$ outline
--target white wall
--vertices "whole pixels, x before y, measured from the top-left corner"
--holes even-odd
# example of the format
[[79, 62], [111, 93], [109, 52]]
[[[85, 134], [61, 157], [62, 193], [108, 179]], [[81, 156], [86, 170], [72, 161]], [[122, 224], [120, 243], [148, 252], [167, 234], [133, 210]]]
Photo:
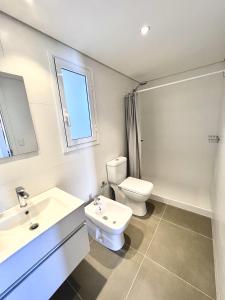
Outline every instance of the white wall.
[[[209, 193], [212, 179], [212, 174], [217, 144], [208, 144], [208, 135], [218, 134], [218, 121], [222, 96], [222, 88], [223, 76], [220, 74], [153, 90], [139, 94], [139, 98], [141, 109], [141, 123], [143, 143], [143, 178], [147, 179], [153, 182], [155, 186], [153, 193], [158, 198], [174, 205], [206, 215], [210, 215], [211, 208], [210, 205]], [[169, 82], [198, 74], [195, 72], [169, 77], [163, 82]], [[206, 74], [209, 70], [207, 68], [199, 71], [199, 73]], [[163, 80], [150, 83], [153, 85], [162, 84]]]
[[[124, 103], [123, 96], [134, 86], [135, 82], [105, 66], [54, 40], [4, 15], [0, 15], [0, 33], [2, 48], [0, 46], [0, 71], [20, 75], [24, 77], [29, 103], [39, 146], [39, 155], [21, 160], [0, 164], [0, 210], [6, 209], [18, 203], [14, 190], [16, 186], [23, 185], [32, 196], [52, 187], [57, 186], [87, 201], [90, 192], [95, 194], [101, 181], [106, 179], [106, 173], [105, 162], [125, 153]], [[66, 155], [62, 152], [60, 136], [60, 128], [57, 116], [57, 109], [58, 93], [52, 63], [52, 54], [75, 63], [87, 65], [93, 70], [100, 139], [100, 144], [93, 147], [78, 150]]]
[[219, 144], [217, 155], [215, 171], [213, 188], [211, 196], [211, 200], [213, 213], [213, 220], [212, 224], [213, 226], [214, 248], [215, 273], [216, 275], [217, 300], [225, 300], [225, 78], [224, 80], [224, 94], [221, 112], [220, 133], [221, 141]]

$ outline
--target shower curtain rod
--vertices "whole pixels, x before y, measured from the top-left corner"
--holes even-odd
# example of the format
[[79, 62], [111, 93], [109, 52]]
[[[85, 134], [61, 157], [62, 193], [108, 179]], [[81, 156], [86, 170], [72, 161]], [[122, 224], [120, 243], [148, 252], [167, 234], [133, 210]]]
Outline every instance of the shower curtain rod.
[[184, 82], [189, 81], [200, 78], [210, 76], [221, 73], [224, 73], [224, 78], [225, 76], [225, 69], [217, 71], [215, 71], [210, 73], [202, 74], [204, 75], [199, 75], [184, 79], [171, 82], [163, 84], [158, 85], [144, 89], [136, 91], [135, 93], [141, 93], [147, 91], [156, 89], [162, 87], [164, 87], [180, 83]]

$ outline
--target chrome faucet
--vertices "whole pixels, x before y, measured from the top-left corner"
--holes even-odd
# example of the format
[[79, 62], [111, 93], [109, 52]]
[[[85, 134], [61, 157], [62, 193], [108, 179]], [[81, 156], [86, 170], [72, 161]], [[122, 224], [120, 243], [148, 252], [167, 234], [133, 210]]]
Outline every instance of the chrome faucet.
[[94, 199], [94, 205], [98, 205], [100, 200], [100, 197], [99, 196], [95, 196]]
[[26, 199], [30, 198], [29, 197], [29, 194], [25, 191], [24, 187], [20, 186], [15, 188], [16, 192], [19, 203], [19, 204], [21, 208], [27, 206], [27, 203]]

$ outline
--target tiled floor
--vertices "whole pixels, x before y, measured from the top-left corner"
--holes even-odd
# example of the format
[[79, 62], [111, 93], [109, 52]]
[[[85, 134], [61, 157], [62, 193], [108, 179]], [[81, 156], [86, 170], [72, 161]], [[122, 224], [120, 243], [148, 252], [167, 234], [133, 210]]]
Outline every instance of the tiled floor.
[[91, 240], [91, 250], [88, 256], [81, 263], [64, 283], [52, 298], [52, 300], [74, 300], [78, 299], [82, 300], [118, 300], [123, 299], [132, 300], [136, 299], [141, 300], [204, 300], [215, 299], [215, 289], [211, 226], [210, 219], [176, 208], [157, 202], [151, 200], [148, 204], [148, 212], [147, 216], [141, 218], [133, 217], [126, 231], [126, 243], [122, 250], [117, 252], [113, 252], [105, 248], [95, 241]]

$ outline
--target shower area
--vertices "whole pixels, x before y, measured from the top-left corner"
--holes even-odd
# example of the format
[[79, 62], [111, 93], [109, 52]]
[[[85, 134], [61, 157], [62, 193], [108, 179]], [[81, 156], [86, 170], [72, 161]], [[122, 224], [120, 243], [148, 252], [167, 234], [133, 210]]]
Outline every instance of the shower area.
[[152, 197], [153, 199], [208, 216], [211, 215], [210, 195], [211, 191], [214, 172], [214, 167], [219, 139], [219, 124], [222, 107], [224, 74], [221, 70], [225, 69], [225, 65], [223, 64], [201, 70], [197, 70], [184, 74], [180, 74], [162, 79], [151, 81], [146, 86], [141, 86], [136, 94], [138, 101], [140, 117], [141, 137], [141, 178], [150, 181], [154, 184]]

